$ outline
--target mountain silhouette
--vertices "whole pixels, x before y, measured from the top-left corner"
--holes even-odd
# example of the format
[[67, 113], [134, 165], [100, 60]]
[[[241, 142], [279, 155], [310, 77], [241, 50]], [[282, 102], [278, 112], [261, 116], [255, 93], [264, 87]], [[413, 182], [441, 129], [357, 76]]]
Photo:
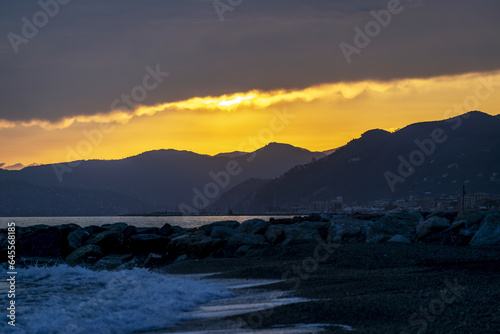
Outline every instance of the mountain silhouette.
[[244, 201], [239, 201], [238, 187], [233, 188], [229, 196], [224, 193], [213, 207], [230, 207], [237, 211], [261, 211], [273, 206], [290, 207], [298, 204], [307, 205], [316, 201], [329, 201], [341, 195], [348, 202], [362, 202], [383, 199], [398, 199], [410, 197], [435, 198], [461, 195], [463, 183], [470, 192], [486, 192], [500, 194], [500, 117], [474, 111], [446, 120], [411, 124], [393, 133], [377, 129], [365, 132], [361, 137], [350, 142], [324, 158], [308, 164], [295, 166], [282, 176], [267, 182], [247, 196]]
[[[96, 211], [95, 203], [89, 199], [93, 192], [104, 203], [98, 213], [108, 215], [130, 213], [136, 213], [141, 210], [179, 211], [180, 203], [199, 210], [199, 202], [193, 201], [198, 193], [202, 193], [204, 200], [211, 201], [235, 185], [249, 178], [272, 179], [279, 176], [294, 166], [307, 163], [325, 156], [322, 152], [312, 152], [286, 144], [271, 143], [251, 153], [237, 152], [209, 156], [186, 151], [166, 150], [151, 151], [120, 160], [92, 160], [30, 167], [17, 171], [0, 170], [0, 183], [17, 181], [21, 187], [2, 186], [2, 195], [6, 198], [10, 198], [9, 205], [0, 207], [0, 215], [4, 216], [19, 215], [27, 205], [32, 208], [26, 215], [39, 215], [38, 212], [57, 212], [58, 216], [75, 212], [74, 208], [65, 212], [59, 201], [51, 194], [60, 193], [70, 197], [78, 193], [83, 194], [78, 215], [93, 215]], [[46, 195], [46, 200], [41, 201], [32, 196], [33, 192]], [[129, 210], [122, 209], [126, 204], [130, 206]], [[130, 205], [132, 198], [138, 205]]]

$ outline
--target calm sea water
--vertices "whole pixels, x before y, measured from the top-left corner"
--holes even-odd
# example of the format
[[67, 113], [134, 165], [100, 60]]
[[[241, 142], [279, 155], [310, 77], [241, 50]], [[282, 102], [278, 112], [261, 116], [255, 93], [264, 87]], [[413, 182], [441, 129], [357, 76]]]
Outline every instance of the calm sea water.
[[50, 225], [50, 226], [73, 223], [83, 227], [94, 225], [100, 225], [121, 222], [138, 227], [162, 227], [166, 222], [174, 226], [179, 226], [187, 228], [192, 228], [219, 221], [231, 220], [235, 220], [239, 222], [255, 218], [259, 218], [267, 221], [272, 217], [286, 218], [291, 216], [265, 216], [170, 216], [148, 217], [136, 216], [96, 217], [0, 217], [0, 228], [5, 228], [9, 222], [15, 222], [17, 226], [28, 226], [40, 224]]

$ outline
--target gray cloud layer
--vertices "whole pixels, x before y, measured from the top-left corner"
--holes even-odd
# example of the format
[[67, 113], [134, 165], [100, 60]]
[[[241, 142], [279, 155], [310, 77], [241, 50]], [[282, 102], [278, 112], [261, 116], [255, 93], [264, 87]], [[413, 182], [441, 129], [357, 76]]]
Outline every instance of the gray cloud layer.
[[500, 45], [498, 37], [500, 4], [497, 0], [471, 1], [464, 0], [402, 1], [404, 11], [392, 17], [392, 22], [359, 54], [352, 55], [352, 64], [347, 64], [338, 46], [342, 41], [353, 44], [355, 26], [363, 27], [372, 18], [368, 11], [387, 8], [387, 1], [277, 0], [244, 0], [232, 11], [225, 12], [225, 21], [220, 21], [211, 1], [201, 0], [163, 1], [113, 0], [109, 1], [87, 0], [73, 0], [59, 8], [59, 12], [26, 44], [19, 45], [19, 53], [15, 54], [7, 37], [9, 31], [21, 35], [22, 17], [26, 17], [31, 21], [40, 8], [36, 1], [1, 1], [0, 24], [0, 118], [11, 120], [47, 119], [56, 120], [68, 116], [108, 111], [113, 100], [142, 82], [146, 66], [160, 65], [161, 69], [172, 73], [158, 88], [148, 94], [145, 104], [179, 100], [195, 96], [216, 95], [253, 89], [300, 88], [319, 83], [371, 79], [389, 80], [394, 78], [421, 77], [500, 69]]

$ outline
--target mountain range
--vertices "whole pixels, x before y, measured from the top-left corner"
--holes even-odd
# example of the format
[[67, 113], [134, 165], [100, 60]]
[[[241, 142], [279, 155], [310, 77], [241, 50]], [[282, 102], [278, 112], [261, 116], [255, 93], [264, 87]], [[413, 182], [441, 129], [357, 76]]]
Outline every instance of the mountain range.
[[214, 211], [224, 213], [231, 209], [235, 212], [264, 212], [275, 206], [284, 207], [309, 204], [316, 201], [329, 201], [341, 195], [346, 202], [356, 202], [413, 197], [446, 197], [460, 195], [463, 184], [469, 192], [500, 193], [500, 117], [474, 111], [446, 120], [411, 124], [392, 133], [378, 129], [370, 130], [340, 148], [322, 152], [313, 152], [286, 144], [271, 143], [253, 152], [232, 152], [209, 156], [186, 151], [166, 150], [151, 151], [120, 160], [92, 160], [28, 167], [18, 171], [0, 169], [0, 216], [112, 215], [142, 213], [167, 210], [188, 213]]
[[297, 164], [305, 164], [325, 156], [323, 152], [314, 152], [284, 144], [272, 143], [253, 152], [236, 152], [219, 154], [215, 156], [203, 155], [187, 151], [165, 150], [150, 151], [131, 157], [119, 160], [99, 160], [75, 161], [66, 163], [28, 167], [21, 170], [0, 170], [0, 216], [101, 215], [132, 214], [166, 210], [187, 213], [199, 210], [224, 192], [245, 180], [251, 178], [274, 179]]
[[399, 199], [411, 197], [426, 198], [442, 198], [461, 195], [464, 184], [468, 193], [481, 192], [500, 194], [500, 115], [492, 116], [478, 111], [474, 111], [446, 120], [412, 124], [392, 133], [378, 129], [367, 131], [360, 138], [353, 140], [326, 157], [308, 164], [295, 166], [280, 177], [264, 183], [258, 180], [250, 180], [234, 188], [220, 197], [213, 207], [229, 207], [236, 211], [262, 211], [274, 206], [281, 207], [290, 207], [296, 205], [306, 205], [316, 201], [329, 201], [341, 195], [345, 202], [364, 202], [382, 199]]

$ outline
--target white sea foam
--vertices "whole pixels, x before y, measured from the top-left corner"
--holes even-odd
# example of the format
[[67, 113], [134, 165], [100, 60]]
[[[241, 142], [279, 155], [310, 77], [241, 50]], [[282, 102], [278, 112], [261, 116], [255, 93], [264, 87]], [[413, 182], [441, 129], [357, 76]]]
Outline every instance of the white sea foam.
[[[200, 304], [216, 299], [233, 296], [225, 286], [208, 281], [182, 278], [151, 272], [145, 269], [136, 269], [111, 272], [107, 271], [94, 271], [82, 268], [62, 265], [54, 267], [34, 267], [18, 270], [16, 290], [16, 327], [12, 328], [6, 321], [0, 321], [0, 332], [45, 334], [58, 333], [91, 333], [95, 334], [106, 333], [112, 334], [140, 332], [166, 328], [185, 318], [187, 312], [197, 309]], [[7, 295], [3, 294], [0, 298], [2, 305], [8, 305]]]

